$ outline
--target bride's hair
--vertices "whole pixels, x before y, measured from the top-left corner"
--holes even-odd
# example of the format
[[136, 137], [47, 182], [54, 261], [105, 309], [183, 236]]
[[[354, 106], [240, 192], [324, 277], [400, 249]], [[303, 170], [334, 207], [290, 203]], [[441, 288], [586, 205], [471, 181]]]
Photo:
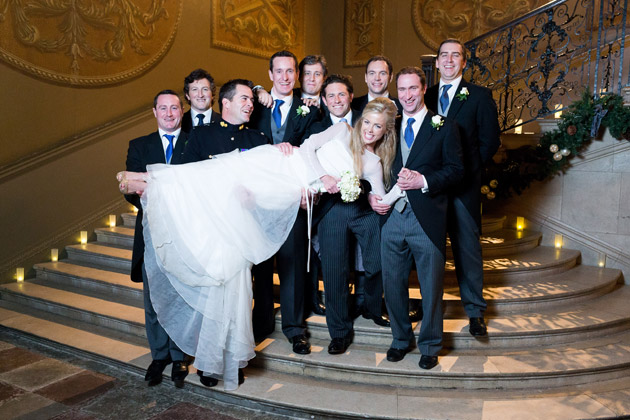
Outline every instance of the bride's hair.
[[386, 189], [390, 189], [391, 171], [396, 152], [396, 144], [395, 121], [397, 113], [397, 109], [395, 105], [390, 99], [380, 97], [368, 102], [361, 116], [355, 125], [353, 130], [350, 144], [350, 148], [353, 156], [353, 163], [354, 169], [357, 174], [362, 174], [362, 160], [361, 156], [366, 151], [361, 137], [361, 133], [363, 122], [363, 117], [371, 113], [378, 113], [386, 115], [385, 132], [382, 138], [375, 144], [374, 153], [380, 157], [383, 170], [383, 178]]

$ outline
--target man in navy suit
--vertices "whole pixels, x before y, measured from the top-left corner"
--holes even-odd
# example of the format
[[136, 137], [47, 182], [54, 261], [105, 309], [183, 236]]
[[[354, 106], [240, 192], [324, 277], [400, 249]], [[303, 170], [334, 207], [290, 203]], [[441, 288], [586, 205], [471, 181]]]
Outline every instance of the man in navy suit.
[[401, 111], [401, 105], [397, 98], [389, 96], [388, 87], [393, 78], [393, 66], [390, 60], [386, 56], [378, 55], [370, 58], [366, 64], [365, 81], [368, 88], [368, 94], [354, 98], [352, 102], [352, 108], [361, 114], [367, 103], [377, 97], [388, 97], [395, 103], [400, 113]]
[[[417, 67], [404, 67], [397, 75], [396, 79], [399, 98], [404, 111], [399, 123], [399, 143], [392, 170], [392, 178], [407, 195], [398, 200], [382, 220], [381, 247], [383, 282], [386, 302], [391, 322], [393, 340], [386, 359], [394, 363], [402, 360], [407, 352], [414, 347], [414, 336], [408, 312], [409, 295], [408, 280], [413, 260], [415, 261], [422, 297], [424, 316], [417, 342], [421, 355], [419, 366], [424, 369], [431, 369], [438, 364], [438, 354], [442, 347], [443, 322], [442, 303], [445, 256], [448, 191], [461, 180], [464, 172], [459, 134], [455, 123], [428, 110], [424, 104], [424, 94], [426, 90], [426, 79], [423, 71]], [[371, 194], [370, 200], [379, 200], [378, 196]]]
[[216, 122], [220, 119], [218, 115], [212, 111], [212, 106], [215, 98], [216, 88], [213, 77], [208, 72], [203, 69], [196, 69], [187, 76], [184, 81], [184, 92], [186, 100], [190, 106], [190, 110], [185, 113], [182, 122], [182, 131], [189, 133], [194, 127], [206, 125]]
[[[310, 343], [307, 337], [304, 319], [306, 268], [308, 246], [307, 235], [307, 219], [305, 211], [299, 210], [295, 223], [286, 241], [275, 256], [264, 262], [253, 267], [252, 272], [254, 279], [254, 298], [253, 321], [254, 336], [259, 341], [274, 331], [275, 325], [273, 299], [273, 280], [274, 258], [277, 263], [278, 274], [280, 281], [280, 299], [283, 332], [292, 344], [294, 352], [300, 354], [310, 354]], [[250, 128], [255, 128], [264, 134], [270, 143], [277, 144], [285, 142], [298, 147], [303, 141], [308, 129], [318, 116], [318, 107], [304, 105], [300, 96], [293, 91], [295, 84], [299, 77], [298, 63], [294, 54], [288, 51], [281, 51], [272, 55], [269, 64], [269, 78], [274, 83], [270, 93], [275, 104], [270, 109], [257, 102], [250, 121]]]
[[466, 50], [459, 40], [447, 39], [439, 46], [436, 66], [440, 73], [440, 82], [427, 90], [426, 97], [427, 107], [433, 111], [454, 120], [458, 126], [462, 142], [465, 175], [463, 181], [454, 188], [449, 196], [448, 231], [451, 242], [462, 303], [469, 319], [469, 332], [474, 336], [483, 336], [487, 334], [487, 328], [483, 316], [486, 306], [482, 293], [483, 287], [483, 271], [482, 252], [480, 243], [481, 223], [481, 180], [483, 165], [491, 159], [500, 145], [498, 117], [496, 104], [489, 89], [469, 83], [461, 77], [466, 64]]
[[[172, 379], [177, 387], [181, 388], [188, 373], [188, 365], [185, 355], [171, 339], [159, 323], [154, 309], [150, 299], [149, 286], [144, 265], [144, 243], [142, 222], [143, 212], [139, 195], [124, 195], [127, 200], [139, 209], [136, 220], [132, 258], [131, 279], [135, 282], [143, 282], [143, 289], [146, 332], [152, 357], [152, 361], [146, 372], [145, 379], [150, 387], [156, 385], [162, 381], [162, 373], [167, 365], [172, 362]], [[155, 95], [153, 111], [158, 125], [158, 131], [143, 137], [130, 141], [126, 163], [126, 170], [136, 172], [146, 172], [146, 165], [159, 163], [176, 164], [181, 163], [187, 135], [181, 129], [181, 123], [183, 114], [181, 101], [177, 93], [171, 90], [164, 90]]]

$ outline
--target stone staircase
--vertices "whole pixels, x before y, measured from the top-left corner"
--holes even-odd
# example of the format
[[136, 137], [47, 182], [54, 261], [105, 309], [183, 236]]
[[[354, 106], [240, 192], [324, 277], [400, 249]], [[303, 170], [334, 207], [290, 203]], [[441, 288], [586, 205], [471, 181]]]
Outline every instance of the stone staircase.
[[[630, 414], [630, 287], [624, 286], [621, 271], [580, 265], [580, 252], [539, 246], [541, 235], [535, 232], [519, 232], [505, 227], [505, 217], [484, 217], [483, 243], [489, 337], [472, 338], [460, 303], [452, 264], [448, 262], [445, 289], [445, 348], [435, 369], [426, 372], [418, 368], [419, 351], [415, 350], [398, 363], [387, 362], [385, 354], [392, 340], [390, 331], [360, 317], [355, 323], [355, 340], [345, 355], [331, 356], [326, 351], [329, 339], [324, 316], [308, 317], [313, 353], [305, 356], [295, 355], [281, 331], [278, 313], [276, 333], [257, 345], [257, 356], [246, 370], [246, 382], [234, 392], [203, 388], [195, 375], [188, 375], [189, 386], [223, 401], [297, 417], [320, 418], [387, 418], [478, 419], [507, 418], [546, 419], [611, 417]], [[141, 373], [151, 361], [144, 333], [141, 285], [128, 280], [135, 216], [125, 213], [122, 227], [96, 229], [96, 242], [66, 247], [67, 259], [35, 265], [36, 277], [22, 283], [0, 284], [0, 324], [92, 357], [106, 358]], [[419, 291], [412, 286], [411, 297], [420, 298]], [[161, 386], [172, 386], [169, 380]]]

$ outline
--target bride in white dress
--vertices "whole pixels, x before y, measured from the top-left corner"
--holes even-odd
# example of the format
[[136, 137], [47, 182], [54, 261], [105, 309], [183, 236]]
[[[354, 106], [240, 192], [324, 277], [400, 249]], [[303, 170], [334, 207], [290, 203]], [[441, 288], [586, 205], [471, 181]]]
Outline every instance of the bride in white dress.
[[[376, 99], [368, 104], [354, 129], [345, 123], [335, 124], [323, 132], [312, 136], [288, 157], [275, 146], [262, 146], [243, 152], [226, 153], [213, 159], [182, 165], [149, 164], [146, 174], [126, 172], [119, 174], [121, 192], [141, 194], [144, 213], [145, 266], [150, 286], [151, 299], [160, 322], [169, 335], [184, 352], [195, 357], [194, 366], [212, 377], [223, 378], [226, 391], [238, 388], [238, 369], [244, 367], [255, 355], [251, 316], [252, 298], [251, 267], [275, 254], [286, 239], [294, 223], [304, 190], [315, 190], [323, 185], [330, 191], [339, 191], [335, 183], [344, 171], [352, 171], [369, 182], [373, 193], [383, 197], [382, 204], [390, 204], [403, 194], [396, 185], [389, 193], [384, 194], [396, 148], [394, 122], [396, 107], [387, 99]], [[385, 126], [380, 139], [361, 130], [363, 126], [374, 126], [374, 120]]]

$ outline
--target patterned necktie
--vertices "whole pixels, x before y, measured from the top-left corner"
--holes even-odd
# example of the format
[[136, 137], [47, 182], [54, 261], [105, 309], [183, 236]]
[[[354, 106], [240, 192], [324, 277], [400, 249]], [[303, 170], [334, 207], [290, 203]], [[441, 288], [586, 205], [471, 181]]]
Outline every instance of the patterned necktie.
[[277, 128], [280, 128], [282, 124], [282, 116], [280, 108], [284, 103], [284, 100], [276, 99], [275, 102], [275, 106], [272, 113], [273, 118], [275, 122]]
[[412, 126], [415, 121], [415, 119], [413, 118], [409, 118], [408, 121], [406, 129], [405, 127], [404, 138], [406, 143], [409, 149], [410, 149], [413, 143], [414, 139], [414, 135]]
[[166, 156], [166, 163], [170, 164], [171, 159], [173, 154], [173, 141], [175, 137], [174, 135], [164, 134], [164, 137], [167, 139], [169, 143], [166, 149], [165, 158]]
[[197, 114], [196, 118], [198, 119], [198, 123], [197, 126], [203, 126], [204, 124], [204, 114]]
[[440, 103], [443, 115], [444, 114], [446, 114], [446, 111], [449, 105], [449, 100], [448, 91], [452, 85], [451, 84], [447, 84], [443, 86], [443, 92], [440, 98]]

